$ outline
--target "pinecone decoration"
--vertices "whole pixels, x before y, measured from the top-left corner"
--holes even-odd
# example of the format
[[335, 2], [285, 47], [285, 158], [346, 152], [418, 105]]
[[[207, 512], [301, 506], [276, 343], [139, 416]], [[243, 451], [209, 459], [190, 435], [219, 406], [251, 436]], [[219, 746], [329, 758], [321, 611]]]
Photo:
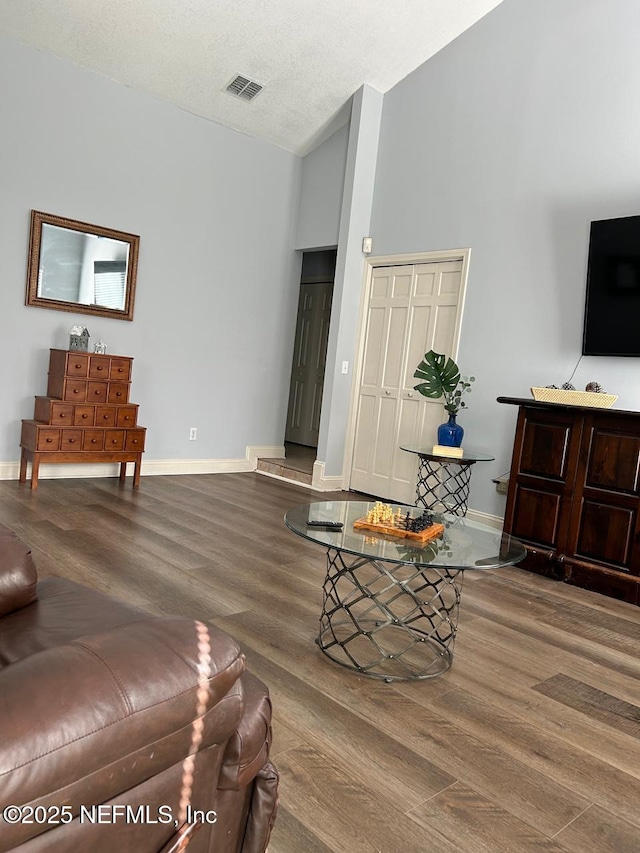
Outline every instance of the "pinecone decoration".
[[586, 392], [604, 393], [602, 386], [598, 382], [592, 381], [587, 384], [585, 388]]
[[574, 385], [569, 382], [564, 382], [561, 389], [566, 390], [574, 391], [576, 390]]

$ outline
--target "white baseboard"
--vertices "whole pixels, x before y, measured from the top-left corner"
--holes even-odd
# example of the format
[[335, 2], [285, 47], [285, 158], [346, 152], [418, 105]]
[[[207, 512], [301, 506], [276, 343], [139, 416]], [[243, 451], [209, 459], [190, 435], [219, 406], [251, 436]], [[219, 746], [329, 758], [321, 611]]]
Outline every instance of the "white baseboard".
[[298, 486], [303, 489], [314, 490], [314, 487], [310, 484], [286, 477], [270, 472], [262, 470], [257, 470], [256, 473], [262, 476], [278, 480], [288, 484]]
[[[258, 457], [285, 458], [284, 446], [247, 446], [245, 458], [217, 459], [169, 459], [159, 460], [147, 459], [143, 456], [141, 471], [142, 476], [153, 476], [186, 474], [234, 473], [255, 471]], [[48, 464], [41, 461], [38, 479], [114, 477], [119, 475], [119, 463]], [[19, 462], [0, 463], [0, 480], [17, 480], [19, 476]], [[133, 463], [128, 463], [129, 471], [133, 472]]]
[[246, 459], [251, 462], [253, 466], [251, 470], [255, 470], [258, 458], [263, 458], [270, 459], [274, 458], [283, 459], [285, 458], [285, 448], [283, 444], [279, 446], [247, 446], [246, 451]]
[[325, 477], [324, 473], [325, 463], [321, 461], [316, 460], [313, 465], [312, 484], [312, 489], [319, 491], [338, 491], [343, 489], [343, 476], [335, 476]]
[[467, 518], [473, 521], [484, 524], [499, 530], [502, 530], [504, 523], [504, 519], [503, 517], [490, 514], [475, 510], [470, 509], [467, 513]]

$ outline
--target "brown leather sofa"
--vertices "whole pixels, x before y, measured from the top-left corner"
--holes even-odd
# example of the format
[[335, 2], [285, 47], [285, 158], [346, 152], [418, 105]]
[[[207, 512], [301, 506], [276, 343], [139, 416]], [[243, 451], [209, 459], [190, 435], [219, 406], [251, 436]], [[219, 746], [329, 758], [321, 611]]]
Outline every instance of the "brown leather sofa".
[[271, 735], [271, 706], [266, 686], [246, 671], [244, 658], [233, 639], [213, 627], [201, 626], [185, 618], [156, 617], [65, 579], [48, 577], [39, 582], [30, 551], [10, 530], [0, 527], [0, 852], [39, 853], [174, 853], [189, 839], [188, 853], [261, 853], [266, 850], [277, 807], [278, 775], [268, 757]]

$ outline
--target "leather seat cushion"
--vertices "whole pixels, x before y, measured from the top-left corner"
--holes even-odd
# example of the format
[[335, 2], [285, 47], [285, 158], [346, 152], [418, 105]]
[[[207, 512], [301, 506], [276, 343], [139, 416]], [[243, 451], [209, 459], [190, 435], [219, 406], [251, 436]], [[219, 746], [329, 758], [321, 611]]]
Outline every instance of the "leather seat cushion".
[[20, 542], [12, 531], [5, 527], [0, 525], [0, 616], [10, 613], [35, 601], [37, 576], [36, 569], [29, 550], [24, 543]]
[[48, 578], [39, 582], [37, 589], [37, 601], [34, 593], [32, 605], [9, 613], [2, 618], [2, 627], [0, 631], [0, 667], [10, 664], [43, 650], [68, 643], [86, 635], [119, 628], [150, 617], [147, 613], [101, 593], [62, 578]]

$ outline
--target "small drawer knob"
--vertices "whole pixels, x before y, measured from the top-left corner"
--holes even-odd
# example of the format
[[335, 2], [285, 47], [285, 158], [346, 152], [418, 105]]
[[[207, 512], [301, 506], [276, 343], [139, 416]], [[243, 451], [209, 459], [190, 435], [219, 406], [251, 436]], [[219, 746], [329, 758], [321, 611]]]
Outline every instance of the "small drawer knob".
[[59, 417], [62, 419], [66, 417], [66, 413], [60, 413]]
[[96, 439], [92, 439], [91, 442], [92, 444], [96, 444], [97, 442], [97, 440]]
[[99, 365], [97, 368], [98, 371], [102, 371], [103, 370], [103, 366]]
[[76, 364], [75, 367], [77, 369], [81, 369], [82, 365], [80, 364]]
[[82, 417], [83, 419], [87, 419], [88, 415], [87, 414], [83, 414]]
[[73, 389], [73, 393], [76, 394], [78, 394], [79, 393], [79, 389]]
[[71, 444], [75, 443], [75, 439], [69, 439], [69, 443]]
[[122, 395], [122, 392], [118, 391], [117, 393], [116, 391], [116, 396], [119, 397], [123, 396]]
[[52, 439], [51, 438], [47, 438], [46, 441], [46, 443], [52, 443]]

